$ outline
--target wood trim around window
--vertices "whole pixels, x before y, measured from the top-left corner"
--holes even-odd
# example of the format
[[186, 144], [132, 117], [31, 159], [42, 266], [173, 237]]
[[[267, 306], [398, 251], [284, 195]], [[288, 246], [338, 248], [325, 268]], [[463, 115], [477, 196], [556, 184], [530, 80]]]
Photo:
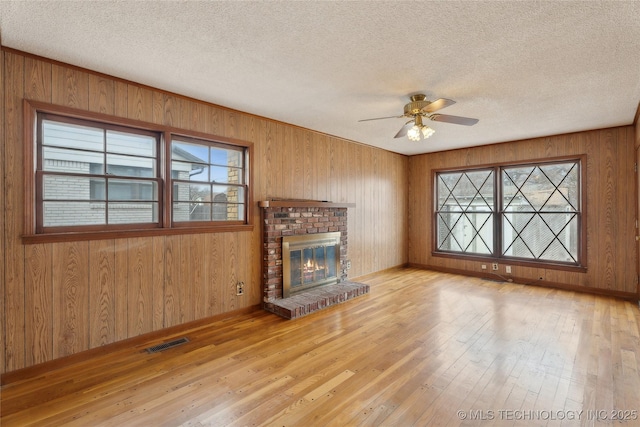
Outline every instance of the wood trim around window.
[[[45, 243], [166, 235], [202, 233], [252, 231], [254, 227], [253, 222], [253, 144], [245, 141], [151, 123], [106, 115], [43, 102], [24, 99], [23, 103], [24, 123], [24, 146], [23, 157], [25, 210], [22, 240], [25, 244]], [[154, 223], [151, 228], [148, 224], [141, 225], [133, 224], [124, 225], [113, 230], [107, 230], [100, 226], [94, 227], [83, 227], [77, 230], [58, 230], [52, 229], [45, 233], [38, 233], [36, 228], [37, 222], [38, 203], [43, 203], [37, 200], [37, 148], [36, 143], [38, 136], [37, 118], [39, 113], [58, 115], [69, 120], [92, 121], [110, 127], [124, 127], [142, 131], [158, 133], [161, 137], [160, 148], [157, 155], [158, 168], [162, 181], [159, 185], [159, 206], [162, 206], [159, 226]], [[228, 221], [181, 224], [178, 228], [171, 225], [171, 187], [168, 183], [171, 168], [170, 141], [172, 136], [176, 136], [203, 140], [223, 146], [234, 146], [243, 149], [245, 167], [247, 195], [245, 209], [246, 221]]]

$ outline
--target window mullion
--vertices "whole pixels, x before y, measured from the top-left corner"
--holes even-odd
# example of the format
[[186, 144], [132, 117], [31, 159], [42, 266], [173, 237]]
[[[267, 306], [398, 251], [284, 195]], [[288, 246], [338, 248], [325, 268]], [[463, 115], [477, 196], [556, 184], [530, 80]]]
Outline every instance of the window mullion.
[[161, 140], [159, 142], [161, 150], [158, 150], [160, 159], [164, 167], [162, 168], [163, 190], [161, 193], [163, 197], [162, 208], [162, 226], [167, 228], [171, 226], [173, 219], [172, 217], [173, 213], [173, 179], [172, 175], [171, 136], [170, 132], [163, 132]]
[[105, 199], [104, 203], [105, 213], [105, 225], [109, 226], [109, 213], [110, 209], [109, 196], [109, 175], [108, 171], [107, 138], [107, 130], [102, 128], [103, 140], [103, 173], [105, 177]]
[[501, 167], [494, 167], [494, 201], [492, 206], [494, 218], [494, 236], [493, 257], [500, 257], [502, 254], [502, 212], [504, 207], [502, 197], [503, 192], [502, 189], [502, 184]]

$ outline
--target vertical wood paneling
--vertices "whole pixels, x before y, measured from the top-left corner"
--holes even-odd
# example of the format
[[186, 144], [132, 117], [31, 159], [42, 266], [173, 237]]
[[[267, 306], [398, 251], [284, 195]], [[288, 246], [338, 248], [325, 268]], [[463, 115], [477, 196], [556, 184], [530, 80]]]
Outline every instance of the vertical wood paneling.
[[[261, 275], [262, 255], [260, 209], [253, 209], [254, 232], [183, 235], [24, 246], [21, 241], [24, 213], [22, 162], [23, 136], [22, 98], [26, 97], [85, 110], [245, 140], [253, 143], [254, 201], [272, 197], [329, 200], [357, 204], [349, 213], [349, 254], [353, 267], [348, 274], [354, 277], [406, 263], [406, 206], [408, 198], [406, 157], [239, 112], [229, 110], [41, 59], [3, 52], [2, 65], [4, 141], [0, 180], [4, 180], [3, 217], [3, 305], [2, 328], [4, 344], [0, 357], [0, 371], [5, 372], [177, 324], [258, 304], [262, 301]], [[245, 295], [236, 296], [237, 281], [245, 282]]]
[[264, 137], [265, 141], [262, 148], [262, 152], [258, 154], [262, 161], [260, 162], [263, 167], [263, 174], [258, 182], [262, 184], [258, 190], [261, 194], [265, 194], [269, 197], [280, 197], [276, 192], [281, 187], [284, 174], [268, 173], [268, 171], [275, 171], [281, 169], [282, 160], [275, 144], [277, 136], [277, 124], [273, 123], [267, 123]]
[[[24, 193], [23, 189], [22, 162], [23, 158], [22, 145], [23, 126], [22, 117], [22, 99], [24, 91], [24, 58], [20, 55], [4, 52], [4, 116], [5, 120], [4, 135], [4, 189], [5, 193], [3, 214], [4, 218], [3, 224], [5, 237], [4, 316], [4, 348], [5, 370], [9, 371], [25, 367], [25, 272], [25, 252], [20, 240], [20, 234], [24, 228], [22, 223], [24, 204], [22, 196]], [[33, 346], [29, 342], [28, 347]]]
[[[158, 91], [152, 91], [152, 117], [151, 122], [159, 124], [163, 124], [165, 120], [165, 115], [164, 117], [166, 101], [164, 94]], [[142, 107], [146, 109], [148, 107], [144, 106]]]
[[223, 312], [223, 302], [221, 296], [221, 292], [223, 288], [222, 279], [223, 281], [222, 266], [224, 261], [222, 257], [224, 247], [221, 243], [223, 234], [216, 233], [207, 235], [205, 246], [205, 261], [208, 274], [204, 291], [204, 296], [206, 307], [207, 315], [211, 316]]
[[313, 153], [312, 134], [306, 132], [301, 135], [301, 141], [303, 148], [303, 193], [307, 198], [311, 199], [313, 198], [314, 182], [314, 166]]
[[154, 96], [151, 90], [131, 84], [127, 84], [127, 117], [131, 119], [142, 120], [142, 121], [153, 122], [155, 117], [156, 112], [154, 108]]
[[215, 135], [221, 135], [226, 136], [225, 131], [224, 112], [218, 108], [207, 105], [203, 105], [204, 115], [204, 132]]
[[236, 286], [238, 281], [237, 276], [238, 261], [237, 246], [237, 235], [232, 233], [224, 233], [224, 237], [225, 245], [223, 250], [224, 258], [224, 275], [227, 279], [224, 285], [223, 294], [225, 309], [229, 309], [233, 310], [239, 307], [236, 294]]
[[282, 169], [287, 171], [287, 174], [290, 174], [293, 181], [293, 186], [290, 194], [292, 194], [291, 198], [305, 199], [305, 166], [304, 162], [305, 156], [304, 131], [296, 128], [293, 131], [293, 140], [294, 148], [292, 153], [287, 153], [287, 157], [291, 156], [291, 158], [293, 165], [291, 169]]
[[[180, 103], [180, 101], [177, 96], [169, 95], [165, 95], [163, 108], [164, 108], [163, 114], [164, 120], [163, 124], [168, 125], [166, 126], [180, 127], [182, 121], [180, 116], [176, 117], [176, 114], [180, 114], [182, 110]], [[155, 102], [154, 107], [155, 109]]]
[[95, 112], [111, 115], [115, 115], [116, 108], [115, 105], [115, 83], [114, 81], [101, 76], [89, 75], [89, 110]]
[[[637, 232], [635, 223], [637, 212], [628, 207], [637, 205], [637, 194], [633, 191], [633, 187], [629, 177], [635, 180], [635, 159], [629, 148], [629, 144], [622, 142], [634, 138], [633, 128], [628, 127], [624, 128], [616, 128], [616, 156], [613, 167], [615, 172], [613, 190], [613, 198], [618, 209], [614, 213], [615, 235], [633, 235]], [[613, 246], [615, 251], [616, 265], [614, 269], [614, 289], [623, 279], [619, 272], [631, 270], [630, 266], [637, 264], [637, 253], [626, 249], [623, 245], [617, 244], [617, 238]], [[626, 290], [630, 292], [635, 292], [635, 287], [630, 283]], [[617, 185], [621, 182], [627, 182], [629, 185]], [[637, 244], [634, 245], [637, 251]]]
[[[409, 183], [408, 173], [409, 169], [409, 158], [405, 157], [400, 157], [394, 156], [398, 165], [397, 175], [399, 183], [394, 189], [396, 192], [396, 204], [401, 207], [401, 211], [395, 216], [396, 219], [401, 218], [409, 218], [410, 213], [409, 206], [409, 199], [408, 195]], [[394, 265], [402, 265], [408, 261], [409, 245], [406, 244], [409, 240], [409, 231], [408, 227], [409, 221], [403, 222], [395, 221], [397, 230], [396, 234], [401, 242], [405, 242], [405, 244], [400, 246], [401, 251], [399, 252], [398, 257], [394, 262]]]
[[89, 247], [88, 242], [67, 242], [54, 245], [52, 258], [53, 292], [53, 353], [55, 358], [70, 355], [85, 350], [89, 348], [89, 314], [88, 293], [89, 274], [88, 251]]
[[115, 342], [117, 338], [115, 321], [117, 313], [115, 303], [116, 297], [115, 276], [116, 278], [115, 245], [114, 240], [89, 241], [89, 300], [90, 330], [89, 339], [91, 348]]
[[190, 102], [186, 102], [183, 104], [191, 106], [191, 112], [187, 118], [185, 118], [183, 113], [183, 125], [187, 128], [194, 131], [205, 133], [207, 132], [207, 122], [208, 118], [207, 115], [210, 110], [208, 107], [201, 103], [195, 104]]
[[206, 275], [207, 273], [205, 261], [205, 235], [201, 234], [190, 236], [183, 236], [189, 246], [189, 256], [187, 269], [191, 272], [191, 311], [190, 316], [191, 320], [203, 318], [207, 316], [206, 307], [204, 299], [206, 284]]
[[79, 70], [54, 64], [52, 67], [52, 102], [58, 104], [81, 109], [88, 109], [89, 103], [89, 81], [88, 74]]
[[360, 262], [361, 258], [359, 252], [359, 242], [363, 238], [357, 239], [353, 237], [360, 235], [357, 225], [362, 223], [363, 212], [366, 212], [366, 207], [361, 204], [360, 194], [361, 188], [358, 188], [358, 182], [360, 178], [357, 161], [356, 153], [358, 146], [355, 144], [349, 144], [346, 149], [349, 167], [347, 171], [348, 175], [347, 179], [348, 183], [347, 190], [354, 198], [349, 201], [356, 204], [356, 208], [348, 212], [348, 232], [348, 256], [352, 261], [352, 269], [349, 273], [352, 277], [364, 274], [363, 267]]
[[331, 201], [338, 202], [342, 202], [342, 194], [340, 190], [340, 184], [342, 180], [340, 179], [341, 169], [340, 170], [341, 163], [337, 151], [337, 142], [334, 137], [329, 140], [328, 155], [328, 163], [330, 180], [328, 180], [329, 188], [329, 193], [332, 197]]
[[358, 198], [356, 202], [357, 206], [363, 206], [362, 210], [358, 211], [360, 217], [355, 230], [358, 235], [362, 235], [361, 242], [358, 246], [358, 255], [363, 271], [371, 271], [372, 261], [372, 253], [365, 249], [374, 247], [374, 240], [375, 227], [367, 228], [367, 224], [373, 226], [373, 205], [372, 201], [373, 187], [375, 184], [373, 175], [374, 171], [370, 169], [371, 161], [371, 152], [363, 146], [358, 145], [356, 148], [356, 173], [359, 178], [357, 189]]
[[115, 242], [114, 254], [115, 260], [115, 271], [114, 269], [115, 283], [115, 330], [116, 340], [122, 340], [128, 337], [128, 294], [129, 296], [128, 285], [129, 258], [128, 239], [120, 239]]
[[264, 134], [264, 121], [256, 117], [242, 114], [238, 118], [239, 127], [238, 128], [239, 131], [238, 138], [242, 140], [247, 140], [254, 141], [258, 139], [260, 133]]
[[180, 255], [179, 259], [180, 281], [175, 288], [179, 294], [179, 307], [178, 324], [193, 320], [194, 306], [194, 282], [193, 277], [195, 272], [191, 268], [191, 246], [190, 242], [193, 236], [189, 235], [179, 236]]
[[164, 261], [165, 237], [163, 236], [152, 237], [153, 243], [153, 259], [152, 270], [153, 278], [152, 282], [153, 304], [153, 330], [158, 330], [165, 327], [164, 320], [164, 293], [165, 265]]
[[197, 119], [196, 121], [197, 113], [195, 104], [186, 100], [181, 97], [172, 95], [168, 95], [164, 94], [164, 102], [165, 112], [169, 110], [166, 107], [169, 98], [174, 98], [173, 102], [174, 104], [174, 110], [180, 114], [177, 122], [177, 127], [188, 130], [195, 130], [197, 127]]
[[385, 182], [380, 178], [381, 166], [379, 151], [375, 150], [368, 150], [371, 156], [370, 159], [372, 170], [372, 179], [367, 187], [370, 189], [370, 199], [372, 204], [371, 215], [369, 222], [371, 224], [379, 224], [380, 226], [373, 228], [371, 235], [373, 239], [372, 243], [374, 247], [381, 249], [377, 251], [373, 251], [370, 255], [371, 264], [367, 267], [370, 271], [374, 269], [374, 266], [379, 264], [383, 245], [382, 246], [383, 239], [382, 235], [389, 230], [382, 225], [380, 213], [381, 205], [381, 200], [380, 196]]
[[53, 288], [51, 270], [52, 262], [50, 245], [40, 245], [26, 246], [26, 263], [31, 267], [27, 269], [25, 280], [25, 306], [30, 308], [26, 314], [25, 328], [26, 340], [30, 345], [26, 354], [26, 362], [27, 366], [51, 360], [53, 355], [53, 314], [52, 310], [53, 302], [52, 292]]
[[238, 253], [242, 254], [239, 258], [237, 265], [238, 269], [238, 280], [245, 282], [245, 296], [239, 298], [238, 307], [247, 307], [247, 301], [260, 301], [262, 292], [261, 273], [262, 263], [251, 262], [248, 260], [262, 260], [262, 241], [260, 233], [242, 233], [238, 235], [239, 245]]
[[52, 65], [47, 63], [28, 57], [25, 60], [25, 82], [24, 86], [25, 92], [25, 98], [32, 100], [36, 100], [46, 102], [51, 102], [52, 94], [52, 87], [51, 83], [52, 75]]
[[6, 146], [5, 141], [5, 98], [3, 94], [6, 92], [5, 83], [5, 74], [4, 70], [5, 64], [4, 55], [4, 51], [0, 48], [0, 215], [2, 215], [3, 223], [0, 227], [0, 328], [0, 373], [4, 372], [5, 368], [5, 349], [6, 347], [5, 338], [5, 264], [6, 260], [5, 255], [5, 232], [4, 223], [5, 201], [5, 168], [3, 159], [6, 159], [5, 150]]
[[598, 191], [598, 195], [603, 203], [602, 212], [605, 218], [601, 222], [606, 231], [601, 240], [599, 247], [601, 255], [598, 265], [604, 266], [604, 274], [600, 275], [602, 282], [601, 287], [611, 289], [615, 286], [614, 281], [615, 258], [614, 247], [614, 236], [616, 221], [617, 208], [614, 198], [614, 168], [615, 144], [612, 140], [611, 130], [607, 130], [600, 133], [599, 153], [599, 158], [602, 170], [601, 174], [602, 178]]
[[239, 113], [232, 111], [224, 111], [223, 113], [225, 125], [223, 129], [223, 136], [240, 139], [240, 134], [241, 132], [239, 128]]
[[180, 292], [179, 287], [181, 282], [180, 271], [180, 236], [168, 236], [165, 241], [165, 249], [164, 256], [165, 266], [164, 289], [164, 317], [165, 327], [173, 326], [179, 323], [180, 297]]
[[153, 330], [153, 265], [153, 240], [146, 238], [129, 238], [128, 240], [127, 292], [127, 336], [136, 336]]
[[129, 100], [128, 93], [129, 89], [127, 84], [123, 82], [117, 81], [115, 83], [115, 115], [119, 117], [129, 117], [128, 108]]
[[314, 190], [311, 198], [318, 200], [329, 200], [328, 184], [329, 180], [328, 158], [329, 152], [328, 138], [324, 135], [320, 135], [316, 134], [312, 140], [313, 146], [313, 154], [312, 156], [314, 176]]
[[[279, 160], [280, 162], [278, 166], [281, 171], [287, 171], [287, 173], [281, 173], [282, 181], [280, 191], [284, 194], [294, 194], [295, 174], [295, 152], [294, 135], [293, 128], [282, 126], [282, 139], [279, 144], [280, 155]], [[270, 196], [267, 192], [262, 192], [267, 198]], [[262, 171], [262, 175], [268, 175], [266, 171]]]

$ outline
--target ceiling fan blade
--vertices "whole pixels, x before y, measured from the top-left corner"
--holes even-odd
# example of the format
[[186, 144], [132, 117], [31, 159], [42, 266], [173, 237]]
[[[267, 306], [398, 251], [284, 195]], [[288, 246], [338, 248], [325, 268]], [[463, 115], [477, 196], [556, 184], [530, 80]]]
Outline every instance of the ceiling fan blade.
[[392, 116], [375, 118], [365, 119], [360, 120], [357, 122], [362, 122], [369, 121], [386, 119], [395, 118], [401, 118], [405, 116], [401, 115], [399, 116]]
[[413, 120], [410, 120], [402, 127], [394, 137], [395, 138], [400, 138], [406, 136], [409, 129], [413, 126], [414, 122]]
[[422, 108], [422, 111], [426, 113], [432, 113], [436, 111], [449, 106], [455, 104], [455, 101], [449, 99], [441, 98], [430, 103], [426, 106]]
[[463, 125], [467, 126], [471, 126], [475, 124], [480, 120], [477, 119], [464, 117], [449, 115], [438, 114], [434, 114], [429, 116], [430, 120], [449, 123]]

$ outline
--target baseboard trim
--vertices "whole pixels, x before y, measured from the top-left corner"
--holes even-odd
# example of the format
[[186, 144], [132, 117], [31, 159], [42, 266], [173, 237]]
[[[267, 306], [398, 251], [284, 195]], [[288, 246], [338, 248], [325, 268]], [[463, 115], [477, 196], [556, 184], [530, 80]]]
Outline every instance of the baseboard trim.
[[353, 278], [347, 279], [350, 281], [360, 282], [366, 280], [371, 279], [381, 274], [385, 274], [390, 273], [396, 271], [400, 271], [405, 268], [409, 267], [409, 264], [401, 264], [396, 266], [363, 275]]
[[136, 347], [143, 347], [151, 341], [162, 339], [169, 339], [173, 336], [182, 334], [188, 330], [204, 326], [210, 323], [241, 315], [248, 314], [261, 310], [260, 304], [235, 310], [217, 315], [154, 331], [144, 334], [80, 352], [35, 365], [4, 373], [0, 377], [0, 385], [5, 385], [30, 378], [50, 372], [90, 358]]
[[530, 285], [576, 292], [586, 293], [603, 296], [615, 297], [615, 298], [638, 302], [638, 297], [637, 293], [605, 289], [593, 288], [555, 282], [543, 281], [537, 281], [529, 278], [525, 278], [510, 276], [508, 278], [502, 275], [493, 274], [489, 272], [486, 273], [438, 266], [410, 263], [409, 267], [442, 272], [480, 278], [494, 281], [498, 280], [507, 282], [509, 278], [514, 284]]

